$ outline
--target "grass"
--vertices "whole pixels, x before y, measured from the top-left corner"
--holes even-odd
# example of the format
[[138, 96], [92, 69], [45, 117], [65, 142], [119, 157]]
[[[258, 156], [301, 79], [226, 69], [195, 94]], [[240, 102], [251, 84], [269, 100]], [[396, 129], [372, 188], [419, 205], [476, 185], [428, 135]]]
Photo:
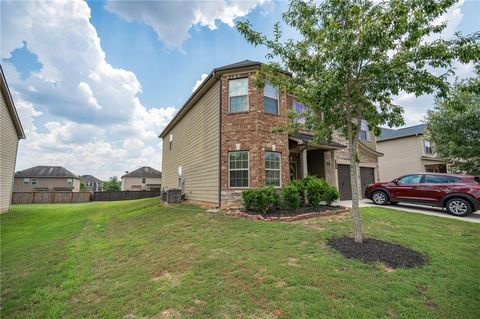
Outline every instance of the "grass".
[[348, 215], [344, 216], [316, 218], [294, 223], [271, 223], [238, 219], [204, 211], [193, 206], [160, 207], [156, 198], [134, 201], [64, 205], [15, 205], [10, 213], [1, 215], [1, 318], [170, 318], [188, 317], [207, 318], [276, 318], [480, 318], [480, 227], [476, 224], [379, 208], [363, 208], [362, 213], [365, 235], [402, 244], [431, 256], [428, 264], [420, 268], [389, 271], [382, 263], [368, 264], [346, 259], [326, 246], [326, 239], [351, 233], [352, 226]]

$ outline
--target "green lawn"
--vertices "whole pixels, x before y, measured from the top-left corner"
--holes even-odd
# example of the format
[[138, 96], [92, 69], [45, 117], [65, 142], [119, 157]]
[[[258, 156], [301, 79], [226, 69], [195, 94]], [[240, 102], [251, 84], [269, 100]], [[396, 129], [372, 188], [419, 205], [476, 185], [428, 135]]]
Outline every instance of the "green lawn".
[[187, 317], [210, 318], [296, 318], [480, 318], [480, 228], [478, 224], [377, 208], [363, 208], [362, 213], [365, 235], [402, 244], [429, 255], [431, 260], [422, 268], [390, 272], [381, 264], [366, 264], [346, 259], [325, 245], [327, 238], [351, 233], [352, 224], [348, 216], [327, 217], [292, 223], [271, 223], [237, 219], [186, 205], [169, 208], [161, 207], [156, 198], [134, 201], [64, 205], [32, 205], [14, 206], [11, 212], [1, 216], [1, 318], [172, 318]]

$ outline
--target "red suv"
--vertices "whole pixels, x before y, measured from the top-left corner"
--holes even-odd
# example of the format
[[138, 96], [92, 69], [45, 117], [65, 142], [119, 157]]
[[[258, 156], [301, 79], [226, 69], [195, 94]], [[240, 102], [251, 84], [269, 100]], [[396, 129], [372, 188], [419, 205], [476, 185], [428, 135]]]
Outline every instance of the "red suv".
[[420, 173], [402, 176], [390, 182], [370, 184], [365, 190], [365, 197], [371, 199], [376, 205], [384, 205], [388, 203], [395, 204], [399, 202], [406, 202], [425, 205], [443, 207], [451, 214], [457, 216], [466, 216], [475, 211], [480, 209], [480, 177], [450, 174], [432, 173]]

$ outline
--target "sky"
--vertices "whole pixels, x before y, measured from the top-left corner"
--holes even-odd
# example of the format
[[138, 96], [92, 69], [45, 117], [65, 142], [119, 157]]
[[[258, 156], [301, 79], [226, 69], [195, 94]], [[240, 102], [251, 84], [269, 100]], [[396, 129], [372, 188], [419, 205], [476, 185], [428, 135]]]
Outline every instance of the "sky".
[[[253, 47], [234, 29], [236, 19], [247, 18], [258, 31], [271, 34], [273, 24], [281, 19], [281, 15], [288, 7], [288, 2], [268, 0], [233, 1], [19, 1], [1, 0], [1, 62], [27, 138], [20, 141], [16, 171], [39, 165], [60, 165], [79, 175], [90, 174], [102, 179], [122, 175], [141, 166], [150, 166], [161, 170], [161, 142], [158, 135], [199, 84], [213, 68], [247, 59], [264, 62], [267, 51], [261, 47]], [[448, 39], [458, 30], [466, 34], [480, 30], [480, 1], [465, 0], [452, 7], [443, 18], [449, 24], [442, 36]], [[419, 124], [434, 102], [433, 96], [416, 97], [409, 94], [400, 94], [396, 99], [397, 103], [405, 108], [406, 125]], [[473, 76], [473, 65], [458, 65], [456, 73], [459, 78]], [[294, 37], [295, 33], [287, 29], [284, 38]]]

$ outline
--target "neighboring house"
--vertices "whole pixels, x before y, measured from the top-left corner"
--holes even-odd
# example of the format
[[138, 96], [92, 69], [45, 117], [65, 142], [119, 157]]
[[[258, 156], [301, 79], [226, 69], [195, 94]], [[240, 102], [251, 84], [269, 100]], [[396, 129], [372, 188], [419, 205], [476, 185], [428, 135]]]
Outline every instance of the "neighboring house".
[[122, 176], [122, 184], [121, 191], [135, 191], [142, 190], [151, 191], [160, 190], [162, 186], [162, 172], [159, 171], [150, 167], [142, 167], [138, 169], [128, 173]]
[[16, 162], [18, 145], [19, 140], [26, 138], [20, 121], [1, 66], [0, 67], [0, 109], [0, 181], [0, 213], [8, 211], [11, 203], [13, 183]]
[[[336, 131], [332, 143], [313, 144], [313, 135], [306, 130], [296, 135], [289, 135], [285, 133], [272, 133], [272, 129], [286, 124], [288, 120], [287, 113], [292, 109], [300, 113], [304, 110], [305, 106], [297, 102], [293, 96], [279, 91], [274, 87], [266, 85], [264, 89], [254, 88], [253, 78], [262, 63], [246, 60], [241, 62], [214, 69], [181, 108], [160, 135], [163, 140], [162, 162], [163, 188], [183, 188], [186, 200], [202, 203], [208, 206], [239, 206], [242, 190], [270, 185], [280, 188], [291, 180], [311, 175], [325, 178], [329, 183], [339, 188], [342, 200], [351, 198], [348, 150], [346, 140]], [[378, 180], [378, 157], [382, 154], [376, 151], [375, 135], [369, 132], [366, 123], [362, 123], [363, 128], [359, 144], [361, 173], [363, 186]]]
[[402, 175], [421, 172], [433, 172], [446, 173], [448, 164], [445, 160], [438, 158], [434, 152], [431, 142], [425, 136], [427, 124], [418, 125], [399, 129], [394, 129], [382, 128], [381, 136], [377, 138], [377, 150], [384, 153], [384, 157], [379, 159], [380, 175], [380, 180], [385, 181], [390, 181]]
[[53, 192], [80, 192], [80, 178], [75, 174], [60, 166], [37, 166], [21, 171], [15, 172], [14, 192], [44, 192], [48, 191]]
[[85, 185], [85, 187], [91, 191], [102, 191], [103, 189], [103, 181], [91, 175], [83, 175], [81, 176], [81, 180]]

